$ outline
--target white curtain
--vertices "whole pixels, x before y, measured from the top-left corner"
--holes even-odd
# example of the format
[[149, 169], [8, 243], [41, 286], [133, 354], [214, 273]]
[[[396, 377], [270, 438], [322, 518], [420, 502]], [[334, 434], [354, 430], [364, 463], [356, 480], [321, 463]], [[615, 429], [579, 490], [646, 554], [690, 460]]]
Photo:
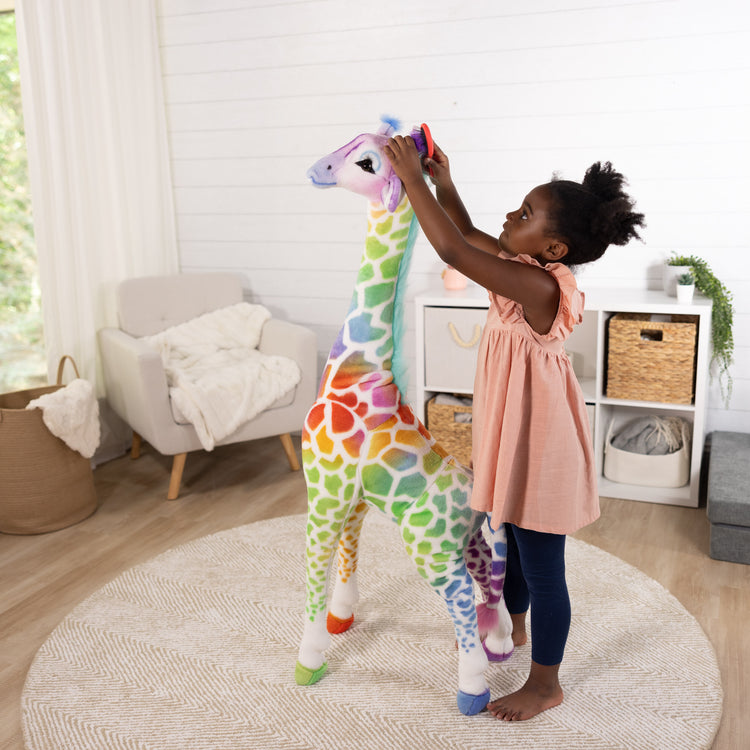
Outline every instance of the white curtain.
[[155, 7], [155, 0], [16, 0], [17, 26], [21, 82], [49, 374], [53, 379], [60, 356], [67, 353], [75, 358], [82, 376], [96, 385], [98, 395], [104, 394], [97, 354], [96, 331], [105, 325], [117, 325], [112, 292], [117, 282], [128, 277], [177, 272], [178, 257]]

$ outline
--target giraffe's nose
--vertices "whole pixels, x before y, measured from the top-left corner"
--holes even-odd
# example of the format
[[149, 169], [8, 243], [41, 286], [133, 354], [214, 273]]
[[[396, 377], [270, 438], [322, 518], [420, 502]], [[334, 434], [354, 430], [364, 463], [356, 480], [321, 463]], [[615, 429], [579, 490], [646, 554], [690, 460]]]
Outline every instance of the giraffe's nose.
[[315, 187], [331, 187], [336, 185], [336, 179], [335, 175], [336, 171], [332, 162], [323, 161], [325, 162], [315, 164], [307, 170], [306, 176], [312, 183]]

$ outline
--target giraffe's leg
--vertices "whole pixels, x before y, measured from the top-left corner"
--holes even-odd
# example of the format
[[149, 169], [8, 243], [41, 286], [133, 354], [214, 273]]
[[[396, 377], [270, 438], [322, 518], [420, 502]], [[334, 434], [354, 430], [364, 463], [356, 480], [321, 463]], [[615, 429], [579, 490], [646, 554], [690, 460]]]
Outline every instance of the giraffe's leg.
[[330, 565], [345, 523], [348, 510], [346, 504], [333, 497], [318, 494], [309, 490], [309, 498], [306, 544], [306, 564], [307, 570], [305, 619], [295, 672], [295, 678], [298, 684], [311, 684], [321, 679], [326, 672], [325, 652], [331, 642], [327, 627], [327, 589]]
[[481, 712], [490, 700], [490, 693], [485, 677], [488, 661], [479, 636], [472, 581], [464, 566], [460, 564], [453, 572], [450, 586], [443, 594], [449, 614], [453, 621], [459, 652], [458, 685], [457, 703], [462, 713], [471, 715]]
[[372, 434], [367, 453], [368, 463], [378, 469], [361, 473], [363, 491], [376, 507], [382, 508], [398, 522], [405, 548], [421, 575], [444, 600], [454, 625], [459, 655], [459, 669], [457, 702], [462, 714], [471, 715], [482, 711], [489, 702], [490, 692], [484, 675], [488, 665], [488, 658], [480, 642], [473, 584], [463, 555], [470, 538], [481, 524], [481, 519], [470, 509], [471, 473], [448, 459], [436, 448], [433, 440], [408, 407], [402, 406], [392, 421], [384, 423]]
[[483, 608], [484, 612], [479, 617], [487, 623], [487, 635], [484, 641], [484, 648], [490, 661], [504, 661], [510, 657], [514, 648], [512, 637], [512, 622], [504, 601], [503, 592], [507, 551], [507, 541], [505, 527], [501, 524], [498, 530], [490, 530], [490, 536], [492, 557], [490, 590]]
[[330, 567], [343, 531], [352, 512], [361, 499], [357, 469], [360, 460], [359, 452], [364, 432], [358, 428], [357, 416], [344, 405], [322, 399], [315, 403], [308, 413], [302, 435], [302, 458], [308, 492], [308, 511], [306, 535], [306, 597], [305, 618], [295, 677], [298, 684], [310, 684], [322, 678], [326, 668], [325, 653], [330, 641], [327, 625], [327, 592]]
[[464, 556], [464, 551], [477, 524], [476, 519], [469, 507], [468, 493], [470, 489], [468, 481], [455, 467], [446, 465], [442, 470], [441, 478], [428, 488], [424, 493], [403, 515], [400, 521], [401, 533], [407, 552], [415, 563], [420, 573], [444, 600], [454, 626], [459, 654], [459, 665], [457, 702], [462, 714], [471, 715], [481, 712], [490, 700], [490, 692], [484, 675], [488, 665], [488, 659], [480, 641], [473, 585]]
[[357, 570], [359, 550], [359, 540], [363, 522], [369, 508], [366, 502], [361, 501], [350, 515], [342, 532], [338, 547], [337, 566], [337, 576], [333, 593], [331, 597], [327, 619], [327, 626], [328, 632], [337, 634], [344, 632], [352, 625], [354, 618], [354, 608], [359, 598], [357, 582]]

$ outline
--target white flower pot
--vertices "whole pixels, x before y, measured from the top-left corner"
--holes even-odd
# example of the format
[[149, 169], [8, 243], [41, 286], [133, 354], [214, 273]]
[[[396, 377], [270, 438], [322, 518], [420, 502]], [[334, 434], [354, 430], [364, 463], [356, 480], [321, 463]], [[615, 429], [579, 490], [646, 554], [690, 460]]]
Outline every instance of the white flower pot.
[[676, 290], [678, 277], [685, 273], [692, 273], [692, 267], [688, 266], [673, 266], [665, 264], [663, 267], [663, 290], [670, 296], [675, 297], [677, 294]]
[[694, 284], [688, 285], [684, 285], [676, 284], [676, 290], [677, 302], [680, 304], [690, 304], [693, 298], [695, 286]]

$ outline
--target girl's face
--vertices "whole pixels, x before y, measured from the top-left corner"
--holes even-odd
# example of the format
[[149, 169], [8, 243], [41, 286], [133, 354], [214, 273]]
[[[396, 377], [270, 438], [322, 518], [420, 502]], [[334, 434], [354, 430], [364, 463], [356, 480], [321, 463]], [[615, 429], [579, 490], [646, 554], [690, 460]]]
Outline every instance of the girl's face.
[[513, 256], [525, 254], [540, 261], [547, 249], [556, 242], [547, 232], [548, 217], [553, 208], [551, 192], [547, 186], [543, 185], [535, 188], [526, 196], [520, 208], [507, 214], [507, 219], [503, 226], [503, 230], [498, 239], [500, 249]]

